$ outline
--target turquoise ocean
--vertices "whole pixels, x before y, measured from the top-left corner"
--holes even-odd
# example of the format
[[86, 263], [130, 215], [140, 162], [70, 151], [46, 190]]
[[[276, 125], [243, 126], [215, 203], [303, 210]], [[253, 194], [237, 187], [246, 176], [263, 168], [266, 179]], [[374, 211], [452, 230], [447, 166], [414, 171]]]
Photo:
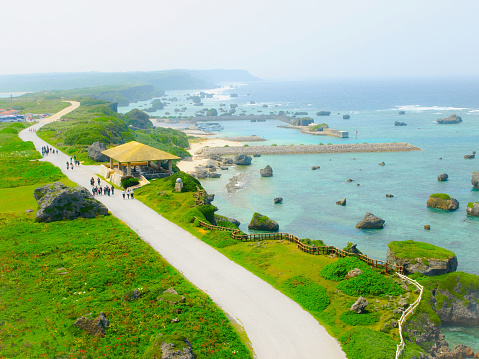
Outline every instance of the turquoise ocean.
[[[204, 92], [215, 93], [213, 98], [203, 100], [204, 108], [220, 108], [219, 104], [238, 104], [237, 113], [244, 111], [248, 114], [268, 114], [280, 111], [305, 112], [317, 123], [325, 122], [332, 128], [349, 131], [349, 139], [303, 134], [296, 130], [280, 128], [284, 123], [276, 120], [261, 122], [216, 120], [225, 128], [212, 137], [224, 137], [257, 135], [267, 140], [247, 145], [272, 145], [383, 142], [408, 142], [422, 150], [411, 152], [286, 155], [263, 156], [253, 159], [251, 166], [230, 168], [218, 179], [206, 179], [201, 182], [208, 192], [216, 194], [214, 203], [219, 209], [218, 214], [237, 218], [241, 223], [241, 229], [245, 231], [254, 211], [264, 214], [279, 222], [280, 231], [292, 233], [302, 238], [321, 239], [327, 244], [343, 248], [349, 242], [355, 243], [362, 252], [373, 258], [385, 260], [388, 242], [409, 239], [426, 242], [446, 248], [454, 252], [458, 259], [458, 270], [479, 275], [479, 267], [476, 260], [479, 255], [479, 219], [466, 214], [467, 202], [479, 202], [479, 192], [471, 186], [471, 173], [479, 170], [479, 158], [468, 160], [463, 156], [479, 149], [479, 79], [459, 78], [439, 79], [350, 79], [315, 81], [260, 82], [230, 85]], [[454, 327], [445, 329], [446, 336], [451, 345], [463, 343], [479, 350], [479, 329]], [[178, 97], [177, 101], [150, 115], [163, 116], [167, 112], [174, 113], [175, 108], [188, 107], [182, 115], [193, 115], [199, 108], [193, 106], [186, 96], [199, 91], [169, 91], [165, 97]], [[446, 193], [458, 200], [460, 204], [458, 211], [448, 212], [426, 208], [426, 203], [430, 193]], [[382, 230], [359, 230], [354, 227], [368, 211], [386, 220]], [[244, 172], [243, 189], [231, 194], [224, 189], [230, 178]], [[452, 114], [460, 115], [464, 121], [460, 124], [440, 125], [434, 121]], [[261, 179], [259, 170], [267, 165], [272, 167], [275, 176]], [[120, 112], [126, 112], [133, 108], [149, 107], [148, 101], [120, 108]], [[437, 182], [437, 175], [446, 173], [450, 176], [447, 182]], [[331, 116], [316, 116], [317, 111], [331, 111]], [[347, 206], [337, 206], [336, 201], [347, 198]], [[273, 204], [274, 197], [283, 197], [283, 204]], [[405, 122], [408, 126], [394, 126], [395, 121]], [[426, 224], [431, 225], [431, 231], [423, 230]], [[311, 171], [313, 165], [321, 166], [319, 170]], [[349, 120], [342, 119], [345, 114], [351, 115]], [[393, 194], [394, 198], [386, 198], [386, 194]], [[230, 97], [233, 92], [239, 97]], [[346, 182], [350, 177], [354, 182]]]

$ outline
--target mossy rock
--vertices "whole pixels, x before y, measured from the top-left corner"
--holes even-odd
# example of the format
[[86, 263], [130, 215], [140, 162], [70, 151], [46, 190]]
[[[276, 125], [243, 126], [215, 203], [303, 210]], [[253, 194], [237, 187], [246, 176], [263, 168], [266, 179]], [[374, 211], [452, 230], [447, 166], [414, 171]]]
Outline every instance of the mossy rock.
[[446, 249], [427, 243], [410, 240], [406, 241], [393, 241], [388, 244], [387, 261], [400, 266], [404, 266], [404, 270], [405, 274], [410, 274], [418, 272], [425, 275], [430, 276], [439, 275], [454, 272], [457, 268], [457, 259], [454, 253]]
[[467, 214], [473, 216], [479, 217], [479, 202], [469, 202], [466, 209]]
[[165, 335], [161, 335], [153, 339], [150, 345], [143, 354], [142, 359], [155, 359], [175, 357], [181, 358], [194, 359], [192, 352], [191, 344], [189, 343], [184, 335], [179, 334], [175, 334]]
[[271, 219], [266, 216], [259, 213], [255, 212], [248, 226], [248, 229], [256, 230], [271, 231], [276, 232], [279, 230], [279, 226], [277, 222]]
[[448, 211], [452, 211], [458, 209], [459, 205], [459, 203], [456, 199], [451, 197], [447, 194], [441, 193], [437, 193], [430, 195], [430, 196], [427, 202], [427, 207], [431, 208], [435, 208]]

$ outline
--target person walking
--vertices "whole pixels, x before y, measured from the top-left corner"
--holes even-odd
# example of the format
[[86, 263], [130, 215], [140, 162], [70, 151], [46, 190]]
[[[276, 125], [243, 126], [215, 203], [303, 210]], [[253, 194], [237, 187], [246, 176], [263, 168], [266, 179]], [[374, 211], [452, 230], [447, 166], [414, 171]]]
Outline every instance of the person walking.
[[125, 198], [125, 191], [123, 188], [122, 192], [122, 196], [124, 200]]
[[134, 189], [131, 189], [130, 192], [131, 199], [134, 199]]
[[131, 198], [130, 197], [130, 191], [131, 190], [127, 189], [126, 194], [127, 195], [127, 199]]
[[100, 184], [100, 178], [97, 178], [98, 187]]
[[114, 195], [114, 187], [115, 186], [111, 185], [111, 195]]
[[67, 170], [67, 172], [69, 168], [69, 164], [67, 160], [66, 164]]

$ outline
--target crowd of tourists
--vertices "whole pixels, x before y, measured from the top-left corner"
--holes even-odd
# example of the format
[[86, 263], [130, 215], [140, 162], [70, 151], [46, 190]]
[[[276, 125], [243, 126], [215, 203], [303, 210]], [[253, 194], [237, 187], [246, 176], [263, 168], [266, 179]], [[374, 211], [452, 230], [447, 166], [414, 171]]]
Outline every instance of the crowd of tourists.
[[[102, 185], [100, 178], [97, 178], [95, 183], [95, 178], [91, 176], [90, 183], [92, 188], [92, 192], [93, 196], [100, 195], [102, 195], [113, 196], [114, 194], [115, 189], [113, 185], [109, 186], [108, 184]], [[134, 199], [134, 190], [129, 188], [130, 189], [123, 189], [122, 191], [122, 195], [123, 199]]]
[[50, 153], [54, 154], [58, 154], [58, 150], [53, 148], [49, 146], [42, 146], [41, 151], [42, 149], [42, 156], [46, 156]]
[[74, 166], [80, 166], [80, 161], [76, 160], [76, 154], [74, 157], [70, 156], [70, 161], [66, 161], [66, 166], [68, 171], [71, 167], [71, 170], [73, 170]]

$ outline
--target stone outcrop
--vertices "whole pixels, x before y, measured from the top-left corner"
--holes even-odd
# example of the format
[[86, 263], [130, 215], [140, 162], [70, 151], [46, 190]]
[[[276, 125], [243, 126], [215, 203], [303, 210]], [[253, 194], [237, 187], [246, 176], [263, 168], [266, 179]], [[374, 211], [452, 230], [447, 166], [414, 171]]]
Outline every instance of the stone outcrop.
[[437, 177], [438, 182], [439, 181], [447, 181], [448, 179], [448, 175], [445, 173], [443, 173], [441, 174]]
[[312, 166], [311, 168], [312, 170], [316, 170], [320, 168], [320, 166]]
[[[456, 271], [458, 263], [457, 258], [453, 252], [444, 249], [427, 243], [417, 242], [411, 240], [400, 242], [389, 242], [386, 258], [387, 262], [404, 267], [404, 274], [407, 275], [418, 272], [427, 276], [435, 276], [450, 273]], [[399, 243], [401, 244], [400, 250], [396, 249]], [[401, 251], [407, 254], [400, 254]]]
[[350, 270], [345, 277], [345, 279], [348, 279], [353, 278], [358, 276], [362, 273], [361, 269], [355, 268], [351, 270]]
[[104, 162], [109, 161], [109, 157], [101, 153], [103, 151], [107, 149], [107, 148], [105, 144], [101, 142], [95, 142], [89, 146], [88, 149], [88, 155], [93, 161], [98, 162]]
[[476, 203], [470, 202], [467, 207], [466, 210], [467, 214], [473, 216], [479, 217], [479, 203], [475, 202]]
[[345, 206], [346, 204], [346, 198], [344, 198], [341, 200], [336, 202], [337, 205]]
[[105, 332], [108, 328], [110, 323], [105, 314], [106, 313], [100, 312], [99, 316], [95, 320], [83, 316], [77, 319], [74, 325], [83, 329], [93, 336], [98, 336], [103, 337], [105, 334]]
[[464, 159], [473, 159], [475, 158], [475, 154], [467, 154], [469, 155], [464, 155]]
[[255, 212], [248, 226], [248, 229], [256, 230], [269, 231], [278, 231], [279, 227], [278, 223], [264, 215]]
[[237, 219], [223, 216], [215, 214], [215, 218], [216, 222], [221, 221], [226, 221], [231, 223], [238, 227], [239, 227], [241, 223]]
[[314, 121], [312, 118], [301, 118], [299, 119], [298, 119], [293, 123], [297, 126], [307, 126], [315, 122]]
[[364, 297], [359, 297], [355, 303], [351, 306], [350, 311], [357, 312], [355, 313], [359, 314], [363, 313], [366, 307], [369, 303]]
[[455, 198], [447, 196], [443, 198], [442, 197], [432, 196], [434, 195], [430, 196], [427, 202], [427, 207], [439, 209], [449, 211], [457, 210], [459, 207], [459, 203]]
[[39, 206], [36, 215], [37, 222], [50, 222], [54, 221], [75, 219], [80, 217], [85, 218], [93, 218], [99, 215], [108, 215], [108, 209], [93, 197], [90, 192], [81, 186], [73, 187], [68, 187], [59, 182], [36, 188], [34, 194]]
[[407, 123], [398, 121], [395, 121], [394, 124], [396, 126], [407, 126]]
[[479, 189], [479, 172], [473, 172], [472, 175], [471, 184], [472, 184], [474, 188]]
[[281, 197], [278, 197], [274, 198], [274, 203], [277, 204], [281, 204], [283, 202], [283, 198]]
[[356, 228], [365, 229], [379, 229], [383, 228], [385, 222], [386, 221], [376, 216], [369, 212], [367, 212], [361, 221], [357, 223]]
[[320, 111], [315, 114], [318, 116], [328, 116], [332, 113], [329, 111]]
[[350, 119], [350, 115], [343, 115], [343, 119]]
[[439, 119], [435, 121], [439, 124], [454, 124], [463, 122], [461, 117], [454, 114], [452, 115], [451, 115], [447, 118]]
[[162, 359], [195, 359], [192, 349], [191, 344], [185, 339], [184, 341], [185, 345], [181, 347], [175, 344], [171, 343], [162, 342], [160, 345], [162, 354]]
[[406, 112], [402, 110], [397, 113], [400, 115], [404, 115], [405, 113]]
[[264, 169], [260, 169], [260, 173], [261, 177], [272, 177], [273, 175], [273, 171], [272, 169], [268, 164]]
[[250, 165], [251, 163], [252, 157], [249, 156], [245, 154], [240, 154], [235, 157], [234, 163], [237, 165]]

